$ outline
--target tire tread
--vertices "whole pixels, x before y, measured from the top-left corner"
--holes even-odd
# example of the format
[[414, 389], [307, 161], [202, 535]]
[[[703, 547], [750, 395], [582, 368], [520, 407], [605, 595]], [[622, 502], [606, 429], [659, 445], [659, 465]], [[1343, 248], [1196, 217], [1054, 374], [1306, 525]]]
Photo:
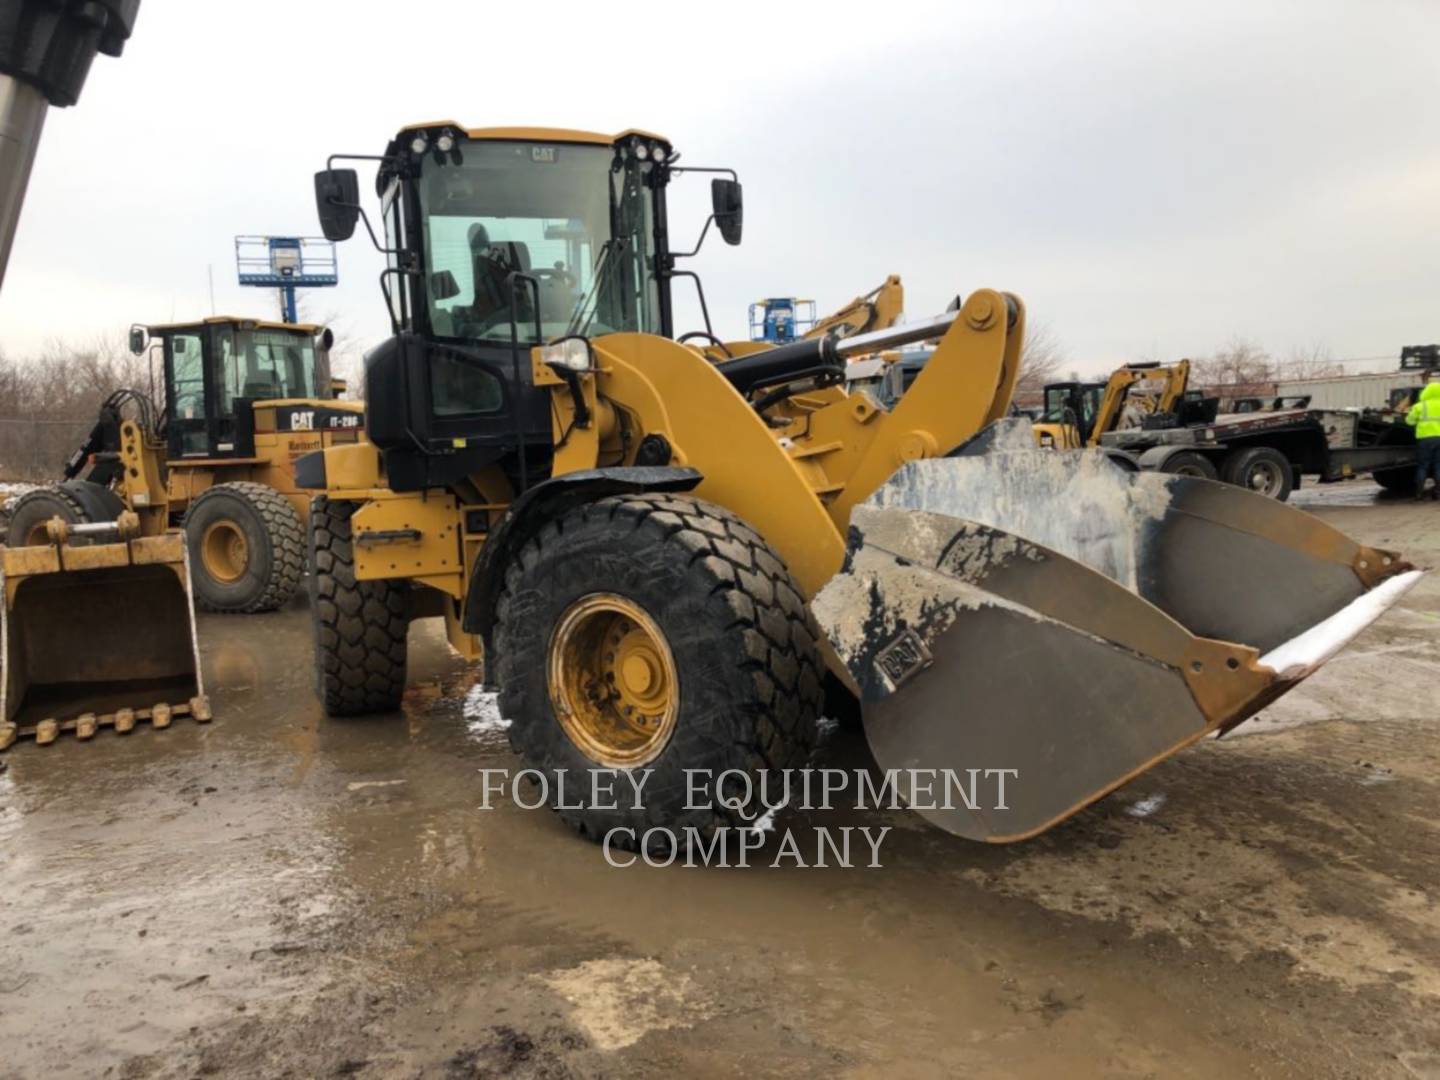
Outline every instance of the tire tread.
[[327, 715], [338, 717], [392, 711], [399, 707], [406, 684], [408, 620], [405, 585], [395, 581], [357, 581], [355, 577], [351, 518], [358, 505], [321, 496], [313, 500], [310, 513], [311, 601], [317, 692]]

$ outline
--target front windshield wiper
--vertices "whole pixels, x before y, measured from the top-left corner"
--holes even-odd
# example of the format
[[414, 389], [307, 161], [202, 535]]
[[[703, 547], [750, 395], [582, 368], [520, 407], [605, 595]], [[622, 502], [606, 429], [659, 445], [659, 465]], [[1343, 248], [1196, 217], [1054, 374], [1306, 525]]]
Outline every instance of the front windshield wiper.
[[566, 332], [566, 336], [585, 335], [599, 310], [599, 299], [608, 283], [610, 275], [621, 261], [611, 257], [617, 251], [622, 249], [627, 241], [621, 237], [612, 237], [603, 243], [592, 270], [592, 285], [590, 290], [577, 301], [576, 308]]

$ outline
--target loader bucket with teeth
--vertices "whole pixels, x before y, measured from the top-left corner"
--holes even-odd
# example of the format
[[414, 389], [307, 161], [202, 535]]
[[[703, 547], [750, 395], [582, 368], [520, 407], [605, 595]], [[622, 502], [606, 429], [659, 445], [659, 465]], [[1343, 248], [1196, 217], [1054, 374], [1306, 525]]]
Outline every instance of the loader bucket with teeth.
[[[1316, 517], [1246, 490], [1197, 478], [1122, 470], [1099, 452], [1056, 453], [988, 429], [951, 457], [910, 462], [852, 513], [844, 566], [813, 601], [813, 611], [860, 690], [866, 736], [881, 768], [894, 771], [900, 795], [933, 823], [965, 837], [1005, 843], [1042, 832], [1208, 733], [1228, 731], [1307, 677], [1411, 587], [1420, 574], [1392, 552], [1361, 546]], [[913, 798], [917, 775], [967, 776], [969, 770], [1011, 770], [1003, 798]]]
[[5, 601], [0, 614], [0, 657], [0, 751], [27, 736], [44, 745], [66, 731], [87, 739], [106, 726], [124, 734], [143, 721], [162, 728], [182, 715], [208, 722], [211, 714], [201, 681], [186, 549], [182, 533], [140, 537], [132, 514], [124, 514], [119, 522], [67, 525], [57, 519], [50, 523], [48, 545], [0, 548], [0, 586]]

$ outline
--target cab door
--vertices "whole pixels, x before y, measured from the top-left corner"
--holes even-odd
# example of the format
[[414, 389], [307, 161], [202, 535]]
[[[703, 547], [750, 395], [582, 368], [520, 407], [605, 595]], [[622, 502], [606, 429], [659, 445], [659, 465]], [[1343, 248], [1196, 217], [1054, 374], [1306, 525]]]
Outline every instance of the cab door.
[[209, 398], [205, 366], [205, 330], [198, 327], [192, 330], [173, 331], [164, 336], [164, 356], [167, 392], [167, 440], [170, 457], [209, 457], [212, 451]]
[[211, 437], [210, 454], [217, 457], [249, 456], [253, 451], [253, 414], [241, 398], [243, 366], [236, 330], [230, 325], [211, 326], [210, 350], [212, 381], [209, 412]]

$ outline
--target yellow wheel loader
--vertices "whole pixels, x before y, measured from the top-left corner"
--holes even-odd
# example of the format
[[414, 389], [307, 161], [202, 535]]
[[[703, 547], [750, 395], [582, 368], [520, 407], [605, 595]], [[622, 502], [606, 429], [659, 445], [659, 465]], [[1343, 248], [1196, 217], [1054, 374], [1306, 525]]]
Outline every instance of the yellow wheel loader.
[[[761, 773], [805, 765], [817, 746], [827, 691], [857, 694], [870, 747], [904, 799], [919, 809], [935, 776], [1014, 769], [1004, 803], [924, 810], [938, 825], [970, 838], [1010, 841], [1040, 832], [1202, 736], [1232, 727], [1294, 685], [1396, 598], [1416, 577], [1396, 554], [1360, 546], [1313, 517], [1239, 490], [1186, 477], [1125, 473], [1096, 452], [1047, 453], [1005, 419], [1019, 366], [1026, 312], [1015, 295], [979, 288], [943, 315], [841, 339], [828, 334], [779, 346], [718, 340], [710, 328], [676, 336], [671, 288], [696, 287], [665, 213], [668, 185], [709, 174], [715, 227], [729, 244], [741, 240], [742, 190], [733, 172], [686, 166], [659, 135], [435, 124], [403, 129], [378, 160], [377, 191], [387, 271], [383, 278], [395, 335], [367, 355], [367, 438], [300, 459], [296, 481], [318, 492], [310, 523], [319, 696], [333, 716], [397, 707], [404, 687], [407, 621], [442, 614], [453, 646], [486, 662], [515, 751], [549, 778], [550, 804], [583, 835], [651, 848], [754, 821]], [[843, 387], [847, 358], [932, 340], [936, 353], [893, 409]], [[332, 241], [350, 237], [362, 212], [357, 174], [332, 161], [315, 179], [322, 229]], [[610, 769], [643, 783], [643, 800], [607, 798], [585, 772]]]
[[8, 536], [10, 547], [45, 542], [46, 523], [57, 516], [70, 523], [112, 521], [125, 509], [136, 512], [144, 535], [157, 535], [174, 526], [185, 531], [196, 602], [207, 611], [248, 613], [278, 609], [294, 595], [304, 570], [304, 528], [310, 496], [294, 485], [294, 460], [326, 446], [358, 439], [364, 422], [361, 403], [335, 400], [328, 357], [332, 336], [325, 327], [216, 316], [190, 323], [132, 327], [130, 347], [162, 370], [164, 410], [141, 391], [122, 389], [107, 399], [88, 438], [65, 465], [63, 484], [26, 493], [12, 507]]

